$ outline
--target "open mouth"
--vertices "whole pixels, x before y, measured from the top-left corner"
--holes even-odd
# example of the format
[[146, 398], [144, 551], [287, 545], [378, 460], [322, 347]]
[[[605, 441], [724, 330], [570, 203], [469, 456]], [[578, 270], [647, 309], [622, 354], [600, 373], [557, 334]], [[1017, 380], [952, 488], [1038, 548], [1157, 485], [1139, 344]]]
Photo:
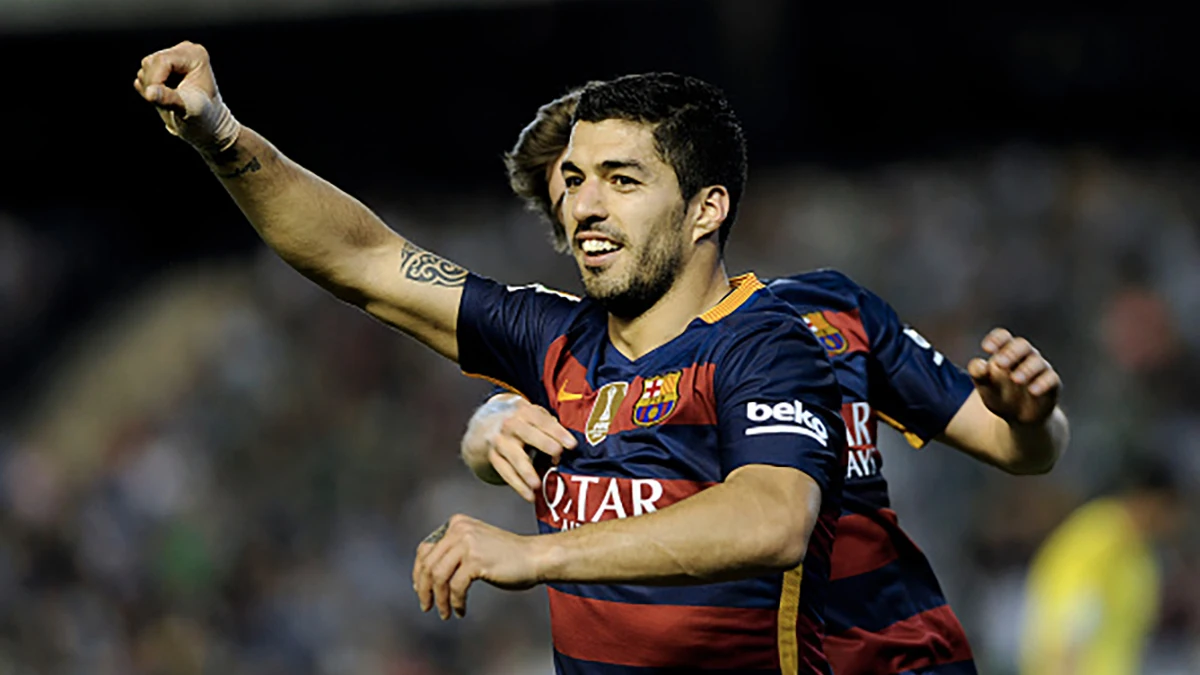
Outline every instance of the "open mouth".
[[585, 264], [592, 267], [603, 266], [612, 260], [624, 248], [621, 244], [605, 236], [593, 233], [587, 233], [577, 237], [577, 243], [583, 254]]

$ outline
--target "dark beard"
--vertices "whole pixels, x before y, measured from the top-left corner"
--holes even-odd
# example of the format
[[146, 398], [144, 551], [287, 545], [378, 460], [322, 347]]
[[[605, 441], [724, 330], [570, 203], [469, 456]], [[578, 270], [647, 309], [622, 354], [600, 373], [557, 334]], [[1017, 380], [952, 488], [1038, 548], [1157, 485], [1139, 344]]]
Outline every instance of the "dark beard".
[[606, 309], [608, 313], [617, 318], [625, 320], [631, 320], [643, 314], [656, 304], [670, 288], [677, 275], [674, 269], [662, 269], [659, 273], [635, 278], [626, 289], [618, 293], [593, 299]]
[[642, 315], [657, 303], [671, 287], [677, 278], [683, 254], [677, 233], [668, 232], [657, 242], [652, 242], [639, 258], [636, 269], [643, 271], [633, 277], [625, 289], [600, 296], [588, 294], [591, 298], [605, 308], [610, 315], [623, 320], [631, 320]]

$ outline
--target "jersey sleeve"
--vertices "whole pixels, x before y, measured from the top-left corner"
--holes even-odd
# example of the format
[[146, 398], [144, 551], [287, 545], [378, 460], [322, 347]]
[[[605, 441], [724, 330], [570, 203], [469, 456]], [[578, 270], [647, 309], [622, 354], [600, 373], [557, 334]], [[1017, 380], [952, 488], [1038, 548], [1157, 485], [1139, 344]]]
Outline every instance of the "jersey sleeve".
[[714, 379], [719, 431], [722, 478], [741, 466], [759, 464], [796, 468], [813, 478], [828, 501], [833, 494], [840, 498], [845, 456], [845, 429], [840, 413], [841, 393], [825, 351], [797, 316], [796, 320], [764, 321], [755, 326], [752, 333], [736, 341], [717, 364]]
[[920, 448], [940, 434], [975, 388], [968, 374], [931, 346], [929, 342], [910, 326], [901, 322], [895, 311], [883, 300], [869, 291], [860, 289], [860, 313], [869, 341], [868, 401], [883, 420], [903, 433], [911, 445]]
[[458, 315], [457, 334], [460, 367], [465, 374], [485, 379], [500, 387], [520, 394], [533, 402], [546, 405], [546, 395], [541, 384], [544, 354], [553, 340], [563, 333], [579, 306], [577, 298], [537, 285], [517, 287], [506, 286], [472, 273], [467, 279]]

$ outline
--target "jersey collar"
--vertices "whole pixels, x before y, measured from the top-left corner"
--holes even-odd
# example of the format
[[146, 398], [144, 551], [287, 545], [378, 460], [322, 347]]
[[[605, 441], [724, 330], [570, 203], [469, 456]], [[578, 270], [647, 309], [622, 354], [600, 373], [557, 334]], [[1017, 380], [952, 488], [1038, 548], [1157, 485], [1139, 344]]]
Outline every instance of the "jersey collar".
[[766, 286], [752, 273], [747, 273], [730, 278], [730, 283], [733, 288], [717, 305], [700, 315], [700, 319], [709, 324], [715, 323], [732, 313], [742, 305], [757, 291]]

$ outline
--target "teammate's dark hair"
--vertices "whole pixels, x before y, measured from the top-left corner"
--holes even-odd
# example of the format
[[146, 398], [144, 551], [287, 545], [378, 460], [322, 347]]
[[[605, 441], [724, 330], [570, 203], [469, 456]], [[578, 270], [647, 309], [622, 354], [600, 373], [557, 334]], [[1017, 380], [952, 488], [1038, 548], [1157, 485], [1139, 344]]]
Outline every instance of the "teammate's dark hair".
[[544, 217], [552, 226], [553, 243], [556, 250], [564, 253], [568, 248], [565, 231], [555, 212], [555, 205], [549, 200], [547, 171], [569, 143], [573, 116], [578, 101], [581, 88], [575, 88], [564, 95], [540, 107], [534, 119], [521, 131], [515, 144], [504, 156], [510, 187], [525, 203], [528, 208]]
[[672, 73], [649, 73], [624, 76], [604, 83], [589, 83], [581, 92], [572, 122], [598, 122], [610, 119], [619, 119], [653, 125], [656, 148], [663, 160], [674, 169], [685, 201], [689, 201], [705, 186], [724, 185], [730, 196], [729, 212], [719, 231], [718, 242], [723, 249], [737, 214], [738, 205], [747, 180], [747, 149], [743, 128], [720, 88], [696, 78]]

